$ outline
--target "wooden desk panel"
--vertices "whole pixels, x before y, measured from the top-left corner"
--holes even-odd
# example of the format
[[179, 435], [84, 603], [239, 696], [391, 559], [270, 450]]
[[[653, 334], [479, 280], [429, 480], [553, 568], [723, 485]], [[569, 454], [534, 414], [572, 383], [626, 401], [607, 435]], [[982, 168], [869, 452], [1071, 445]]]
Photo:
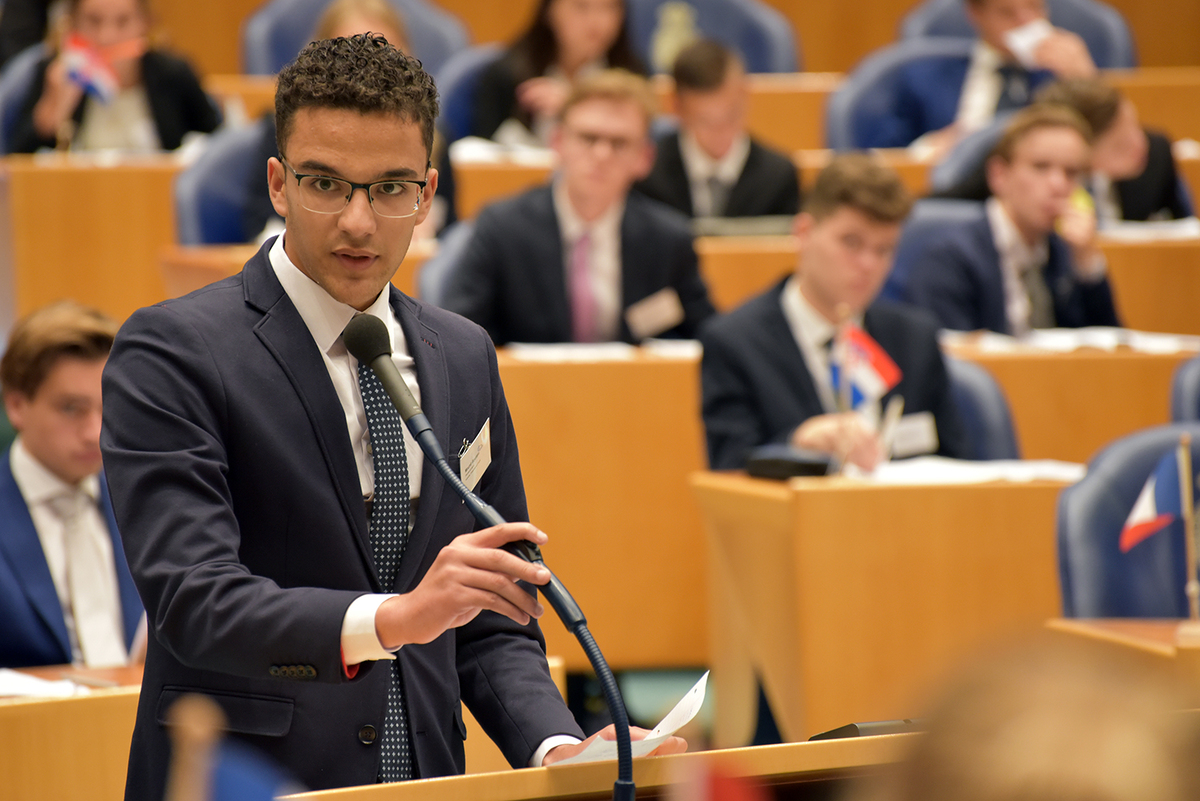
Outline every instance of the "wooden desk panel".
[[[578, 363], [544, 363], [519, 360], [501, 352], [500, 371], [518, 439], [531, 520], [550, 536], [545, 559], [582, 606], [595, 637], [613, 668], [693, 667], [707, 663], [705, 572], [700, 519], [687, 485], [687, 475], [705, 465], [699, 407], [698, 361], [692, 358], [674, 359], [641, 354], [629, 361]], [[568, 670], [588, 670], [587, 660], [576, 642], [551, 612], [542, 620], [549, 652], [564, 656]]]
[[996, 639], [1035, 630], [1060, 609], [1054, 543], [1055, 506], [1062, 484], [1054, 482], [888, 487], [835, 478], [767, 482], [729, 473], [698, 473], [691, 480], [704, 513], [712, 575], [711, 661], [717, 705], [716, 746], [743, 741], [748, 732], [747, 701], [753, 697], [751, 666], [760, 675], [784, 737], [794, 741], [849, 722], [916, 717], [921, 694], [968, 653]]
[[1182, 334], [1200, 335], [1200, 239], [1143, 243], [1103, 242], [1103, 249], [1108, 260], [1109, 274], [1119, 314], [1127, 327], [1140, 330]]
[[1200, 140], [1200, 66], [1182, 67], [1148, 67], [1127, 71], [1106, 71], [1105, 75], [1137, 108], [1141, 122], [1148, 127], [1166, 131], [1172, 139], [1191, 138]]
[[18, 317], [53, 301], [68, 297], [84, 302], [122, 320], [135, 310], [165, 298], [165, 289], [156, 263], [160, 251], [175, 240], [172, 183], [181, 166], [170, 156], [124, 160], [112, 167], [98, 160], [52, 156], [8, 156], [0, 164], [0, 190], [5, 194], [10, 214], [11, 238], [0, 243], [13, 272], [12, 300]]
[[695, 242], [701, 275], [708, 287], [711, 300], [718, 311], [726, 313], [794, 271], [798, 252], [797, 240], [790, 236], [763, 236], [759, 237], [698, 237]]

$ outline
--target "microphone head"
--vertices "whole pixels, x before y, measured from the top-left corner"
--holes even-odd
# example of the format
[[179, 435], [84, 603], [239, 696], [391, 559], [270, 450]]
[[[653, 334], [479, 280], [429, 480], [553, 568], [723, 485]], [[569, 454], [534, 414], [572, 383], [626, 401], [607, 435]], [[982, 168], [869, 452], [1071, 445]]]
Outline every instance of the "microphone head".
[[377, 357], [392, 354], [389, 335], [385, 323], [378, 318], [368, 314], [361, 313], [354, 316], [343, 331], [343, 341], [348, 351], [361, 362], [371, 364]]

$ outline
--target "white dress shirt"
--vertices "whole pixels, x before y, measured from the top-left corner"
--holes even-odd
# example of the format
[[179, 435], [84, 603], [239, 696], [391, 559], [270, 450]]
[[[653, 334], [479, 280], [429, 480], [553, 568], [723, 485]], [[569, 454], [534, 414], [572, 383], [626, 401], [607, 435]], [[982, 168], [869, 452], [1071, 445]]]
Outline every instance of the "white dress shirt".
[[787, 281], [780, 298], [783, 314], [808, 368], [824, 410], [828, 413], [837, 411], [837, 402], [833, 390], [830, 369], [830, 351], [825, 345], [836, 336], [837, 328], [810, 304], [801, 291], [798, 280], [793, 275]]
[[[98, 504], [100, 492], [98, 475], [86, 477], [77, 487], [65, 483], [46, 468], [30, 453], [19, 435], [13, 443], [10, 453], [10, 464], [15, 482], [28, 508], [46, 560], [65, 619], [73, 662], [82, 663], [82, 655], [73, 612], [67, 560], [66, 527], [63, 520], [50, 506], [53, 499], [75, 491], [82, 491], [92, 502], [86, 504], [80, 524], [104, 563], [105, 586], [99, 589], [107, 600], [105, 613], [113, 616], [116, 632], [125, 631], [110, 532]], [[119, 648], [125, 652], [125, 644], [122, 640]]]
[[741, 175], [750, 151], [750, 137], [744, 132], [736, 139], [723, 157], [715, 160], [709, 156], [686, 129], [681, 129], [679, 137], [681, 156], [691, 192], [693, 214], [699, 217], [714, 216], [713, 201], [710, 180], [716, 178], [731, 191]]
[[[269, 252], [271, 265], [284, 290], [304, 321], [321, 353], [344, 412], [364, 497], [371, 497], [374, 489], [374, 472], [367, 421], [357, 377], [358, 361], [346, 349], [341, 339], [342, 330], [358, 310], [333, 298], [292, 263], [283, 246], [285, 233], [274, 242]], [[365, 594], [355, 599], [347, 609], [342, 625], [341, 644], [344, 662], [351, 665], [370, 660], [394, 659], [394, 653], [383, 647], [376, 634], [375, 616], [379, 606], [394, 594]], [[392, 358], [415, 399], [421, 401], [414, 362], [403, 331], [389, 303], [389, 291], [384, 290], [365, 312], [386, 322], [392, 345]], [[406, 427], [404, 437], [408, 466], [410, 497], [419, 498], [424, 457]], [[580, 742], [576, 738], [560, 734], [546, 739], [530, 759], [530, 766], [539, 766], [546, 753], [556, 745]]]
[[986, 211], [1000, 259], [1002, 279], [1005, 295], [1006, 314], [1012, 333], [1016, 336], [1026, 336], [1031, 330], [1030, 320], [1031, 308], [1029, 296], [1022, 279], [1024, 272], [1031, 269], [1042, 269], [1048, 259], [1048, 244], [1045, 238], [1034, 245], [1027, 244], [998, 199], [993, 197], [986, 200]]
[[72, 148], [83, 151], [112, 150], [133, 153], [155, 153], [163, 149], [152, 115], [145, 86], [140, 85], [122, 89], [108, 104], [93, 100], [86, 105], [83, 117]]
[[1003, 89], [1003, 79], [998, 70], [1004, 62], [1004, 57], [1000, 52], [982, 40], [976, 40], [962, 88], [955, 122], [960, 126], [960, 136], [982, 128], [993, 121], [996, 107]]
[[571, 255], [576, 241], [586, 230], [591, 236], [589, 265], [592, 292], [596, 306], [596, 319], [597, 341], [613, 341], [619, 338], [623, 296], [622, 288], [621, 223], [625, 206], [624, 198], [615, 203], [596, 220], [588, 224], [580, 218], [570, 201], [562, 181], [556, 179], [552, 185], [552, 198], [563, 242], [563, 257], [564, 281], [570, 298], [571, 286]]

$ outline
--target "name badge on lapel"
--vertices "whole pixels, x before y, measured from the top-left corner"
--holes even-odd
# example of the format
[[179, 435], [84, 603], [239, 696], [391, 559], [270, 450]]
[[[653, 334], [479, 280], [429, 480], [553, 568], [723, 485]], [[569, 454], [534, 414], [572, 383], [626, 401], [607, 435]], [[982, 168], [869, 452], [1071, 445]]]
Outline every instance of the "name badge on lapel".
[[459, 453], [460, 465], [460, 478], [469, 490], [474, 490], [480, 479], [492, 461], [490, 430], [490, 417], [485, 422], [473, 442], [464, 441]]
[[677, 292], [672, 287], [666, 287], [629, 306], [625, 312], [626, 322], [635, 339], [640, 340], [660, 334], [682, 323], [685, 318], [685, 313]]

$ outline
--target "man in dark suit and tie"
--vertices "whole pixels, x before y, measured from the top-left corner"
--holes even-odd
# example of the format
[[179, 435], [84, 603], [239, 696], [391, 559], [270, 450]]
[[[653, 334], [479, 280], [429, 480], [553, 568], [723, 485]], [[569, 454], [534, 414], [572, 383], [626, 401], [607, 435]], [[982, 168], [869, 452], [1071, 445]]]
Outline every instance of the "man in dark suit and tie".
[[781, 215], [793, 216], [799, 211], [800, 189], [796, 166], [785, 156], [762, 145], [748, 134], [746, 123], [750, 92], [744, 67], [737, 56], [717, 42], [702, 39], [681, 51], [673, 65], [674, 107], [681, 128], [659, 140], [655, 162], [650, 174], [634, 188], [693, 217], [743, 217]]
[[801, 248], [794, 275], [726, 315], [713, 320], [703, 331], [702, 400], [710, 466], [716, 469], [741, 468], [752, 448], [769, 443], [784, 443], [829, 453], [869, 470], [885, 455], [878, 431], [857, 412], [842, 409], [830, 378], [830, 347], [843, 323], [857, 323], [883, 348], [903, 373], [899, 383], [880, 400], [885, 405], [895, 396], [902, 397], [915, 444], [911, 454], [923, 451], [961, 458], [966, 452], [965, 437], [951, 398], [945, 364], [936, 339], [936, 324], [920, 311], [875, 299], [890, 269], [894, 249], [911, 201], [897, 175], [867, 154], [847, 154], [836, 157], [820, 174], [793, 226]]
[[[1091, 77], [1097, 70], [1084, 41], [1073, 32], [1048, 26], [1045, 0], [964, 0], [967, 13], [979, 37], [969, 57], [923, 59], [906, 66], [900, 74], [890, 114], [875, 125], [863, 147], [904, 147], [918, 140], [934, 154], [946, 153], [961, 136], [987, 125], [998, 112], [1012, 111], [1031, 103], [1035, 89], [1055, 78]], [[1009, 33], [1030, 25], [1045, 25], [1041, 33], [1026, 39], [1033, 46], [1015, 51]]]
[[472, 238], [450, 277], [443, 306], [484, 326], [497, 346], [511, 342], [638, 342], [649, 337], [691, 337], [714, 310], [699, 272], [688, 219], [678, 212], [629, 188], [650, 169], [654, 152], [647, 131], [656, 104], [645, 80], [624, 70], [605, 70], [577, 82], [564, 106], [551, 141], [561, 164], [551, 183], [486, 207], [479, 215]]
[[432, 80], [413, 58], [368, 34], [312, 43], [278, 76], [276, 111], [280, 158], [268, 161], [269, 191], [287, 229], [250, 259], [241, 273], [190, 295], [139, 311], [122, 327], [105, 373], [104, 458], [131, 568], [153, 622], [131, 752], [126, 798], [161, 799], [170, 747], [161, 722], [173, 701], [189, 691], [211, 695], [224, 709], [230, 733], [260, 748], [313, 789], [448, 775], [464, 771], [462, 700], [514, 766], [548, 764], [581, 749], [581, 734], [550, 678], [537, 619], [543, 611], [530, 585], [546, 583], [547, 571], [498, 549], [508, 541], [547, 541], [532, 524], [515, 522], [482, 530], [415, 445], [371, 370], [348, 354], [341, 331], [357, 313], [376, 315], [388, 330], [394, 363], [420, 402], [445, 453], [456, 454], [464, 441], [474, 442], [485, 469], [469, 478], [478, 493], [510, 521], [527, 520], [516, 442], [487, 333], [465, 320], [402, 295], [389, 285], [437, 188], [437, 172], [428, 166], [438, 103]]
[[90, 667], [110, 667], [127, 663], [137, 633], [143, 610], [125, 560], [108, 493], [100, 472], [101, 374], [118, 326], [100, 312], [63, 301], [36, 311], [16, 324], [0, 365], [0, 376], [6, 411], [18, 436], [0, 459], [0, 667], [18, 667], [74, 663]]
[[1020, 336], [1035, 328], [1119, 325], [1103, 256], [1096, 241], [1096, 215], [1079, 181], [1089, 172], [1091, 131], [1086, 122], [1069, 107], [1040, 103], [1016, 113], [987, 163], [988, 181], [993, 193], [974, 219], [944, 227], [915, 258], [905, 291], [907, 299], [931, 312], [943, 328], [968, 331], [982, 329]]

